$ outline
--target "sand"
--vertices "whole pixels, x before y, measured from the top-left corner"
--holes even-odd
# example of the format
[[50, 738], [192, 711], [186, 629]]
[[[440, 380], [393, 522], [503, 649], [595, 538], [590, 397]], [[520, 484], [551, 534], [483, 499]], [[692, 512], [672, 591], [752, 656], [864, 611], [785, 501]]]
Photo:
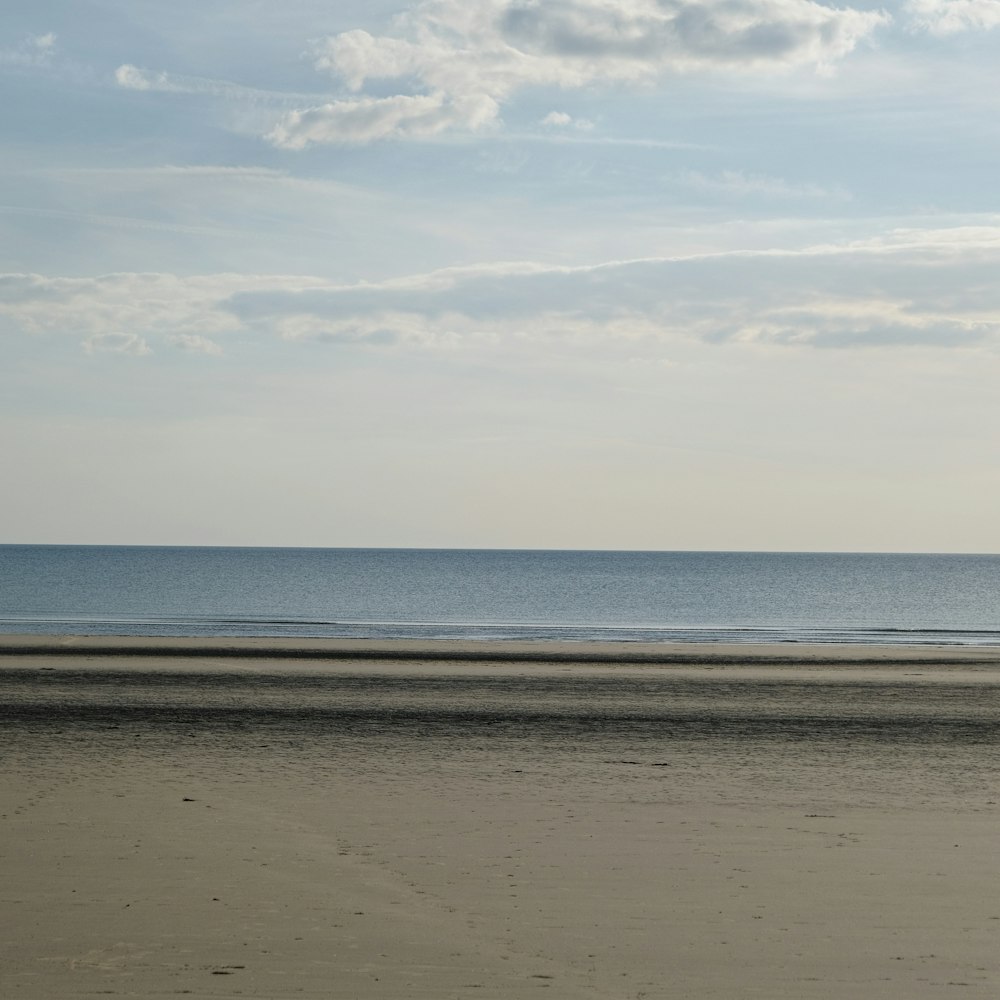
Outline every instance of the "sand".
[[7, 637], [0, 638], [0, 996], [26, 998], [117, 996], [408, 998], [932, 998], [1000, 995], [1000, 728], [1000, 650], [881, 647], [659, 647], [346, 643]]

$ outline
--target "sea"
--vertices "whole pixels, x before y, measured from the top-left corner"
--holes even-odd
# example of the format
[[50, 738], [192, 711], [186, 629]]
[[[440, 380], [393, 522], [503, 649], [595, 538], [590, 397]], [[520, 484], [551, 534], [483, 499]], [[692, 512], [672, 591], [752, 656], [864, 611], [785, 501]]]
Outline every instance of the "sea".
[[490, 640], [498, 639], [645, 642], [747, 642], [1000, 645], [1000, 555], [677, 551], [614, 551], [1, 545], [0, 550], [0, 633], [154, 636], [311, 637]]

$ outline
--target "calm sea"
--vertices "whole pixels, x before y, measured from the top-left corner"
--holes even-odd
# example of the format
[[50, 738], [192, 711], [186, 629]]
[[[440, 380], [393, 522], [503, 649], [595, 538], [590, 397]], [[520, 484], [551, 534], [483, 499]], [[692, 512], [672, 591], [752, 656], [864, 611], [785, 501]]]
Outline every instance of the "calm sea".
[[1000, 644], [1000, 556], [705, 552], [647, 552], [49, 546], [0, 546], [0, 632], [17, 633], [495, 639], [499, 638], [646, 641], [784, 641]]

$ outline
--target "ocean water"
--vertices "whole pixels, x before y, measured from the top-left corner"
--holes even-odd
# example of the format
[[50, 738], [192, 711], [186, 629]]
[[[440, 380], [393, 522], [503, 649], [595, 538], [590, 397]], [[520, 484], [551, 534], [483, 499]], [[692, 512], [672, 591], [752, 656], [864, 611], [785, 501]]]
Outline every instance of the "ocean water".
[[639, 641], [814, 642], [1000, 644], [1000, 555], [344, 549], [0, 545], [0, 632], [109, 635], [608, 640]]

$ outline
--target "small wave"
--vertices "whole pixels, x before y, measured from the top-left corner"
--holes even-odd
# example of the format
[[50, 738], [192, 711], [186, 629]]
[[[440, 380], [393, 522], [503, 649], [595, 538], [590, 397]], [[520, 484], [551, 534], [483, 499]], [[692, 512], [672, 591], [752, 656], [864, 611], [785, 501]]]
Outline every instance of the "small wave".
[[389, 621], [320, 621], [302, 618], [256, 618], [241, 616], [174, 616], [166, 618], [10, 616], [0, 618], [0, 632], [8, 634], [104, 635], [194, 637], [285, 637], [367, 639], [451, 639], [467, 641], [531, 640], [666, 643], [780, 644], [784, 643], [886, 645], [1000, 645], [1000, 631], [935, 628], [868, 627], [740, 626], [636, 626], [575, 624], [427, 622]]

